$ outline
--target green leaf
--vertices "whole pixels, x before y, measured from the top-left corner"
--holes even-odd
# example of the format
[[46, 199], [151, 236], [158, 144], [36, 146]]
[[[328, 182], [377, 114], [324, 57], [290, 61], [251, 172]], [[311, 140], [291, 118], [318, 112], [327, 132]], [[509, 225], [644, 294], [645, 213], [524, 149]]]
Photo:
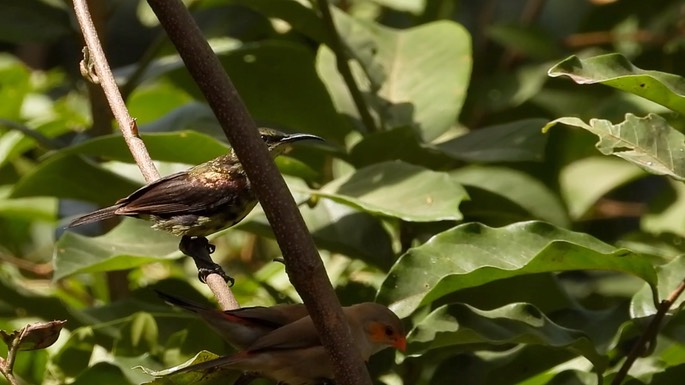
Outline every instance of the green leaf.
[[608, 358], [598, 352], [589, 336], [579, 330], [571, 329], [556, 324], [533, 305], [525, 303], [514, 303], [492, 310], [486, 311], [477, 309], [465, 304], [452, 304], [440, 307], [432, 312], [424, 319], [416, 325], [409, 335], [408, 354], [419, 355], [431, 349], [466, 344], [482, 343], [500, 345], [513, 343], [524, 344], [537, 344], [557, 348], [565, 348], [585, 357], [594, 364], [597, 370], [602, 371], [608, 365]]
[[[0, 100], [3, 100], [0, 104], [0, 117], [7, 119], [13, 119], [18, 120], [20, 116], [21, 107], [27, 94], [31, 90], [30, 79], [30, 72], [24, 64], [18, 59], [8, 54], [0, 54]], [[7, 15], [4, 11], [0, 14]]]
[[12, 194], [13, 199], [32, 196], [48, 196], [81, 200], [93, 202], [102, 205], [108, 205], [120, 198], [129, 194], [138, 188], [139, 184], [103, 168], [93, 162], [77, 156], [66, 155], [53, 157], [41, 163], [30, 173], [21, 179], [14, 187]]
[[57, 200], [53, 198], [36, 197], [36, 198], [2, 199], [0, 201], [0, 216], [14, 218], [19, 218], [34, 221], [38, 220], [47, 221], [54, 221], [56, 218], [57, 204]]
[[641, 169], [629, 163], [617, 159], [597, 156], [576, 160], [562, 169], [559, 179], [561, 194], [568, 208], [570, 216], [575, 219], [579, 219], [602, 197], [613, 190], [627, 183], [645, 175]]
[[377, 164], [356, 171], [351, 174], [335, 180], [320, 189], [311, 193], [362, 209], [371, 213], [400, 218], [407, 221], [420, 222], [448, 220], [458, 220], [462, 217], [458, 207], [460, 203], [468, 197], [462, 186], [446, 173], [433, 171], [398, 161]]
[[152, 262], [180, 257], [181, 253], [177, 251], [179, 239], [165, 232], [152, 230], [149, 222], [141, 220], [125, 218], [122, 223], [106, 234], [98, 237], [86, 237], [70, 231], [65, 232], [55, 245], [54, 264], [55, 268], [54, 279], [58, 280], [77, 273], [97, 272], [128, 269]]
[[593, 119], [587, 124], [578, 118], [566, 117], [557, 119], [547, 124], [544, 129], [546, 131], [553, 126], [559, 123], [584, 129], [591, 132], [599, 137], [596, 147], [605, 155], [615, 155], [636, 164], [651, 173], [659, 175], [667, 175], [679, 180], [685, 180], [685, 135], [671, 127], [666, 120], [658, 115], [650, 114], [642, 119], [631, 114], [626, 114], [626, 120], [616, 125], [607, 120]]
[[657, 195], [649, 205], [649, 210], [641, 219], [641, 230], [657, 234], [665, 232], [671, 232], [682, 236], [685, 225], [685, 185], [677, 181], [670, 181], [669, 186]]
[[130, 320], [121, 327], [121, 338], [117, 340], [113, 352], [116, 356], [131, 356], [143, 354], [151, 352], [156, 352], [159, 331], [156, 321], [149, 312], [138, 312], [130, 316]]
[[[659, 300], [664, 300], [682, 283], [685, 276], [685, 256], [682, 255], [675, 258], [667, 264], [656, 266], [656, 270], [658, 278], [658, 296]], [[655, 305], [650, 295], [650, 289], [648, 286], [642, 288], [633, 298], [631, 302], [631, 316], [634, 318], [640, 318], [652, 316], [657, 312]], [[685, 300], [684, 296], [680, 295], [671, 306], [671, 311], [678, 309]]]
[[[324, 199], [318, 201], [314, 207], [302, 206], [300, 209], [306, 224], [318, 247], [327, 250], [363, 260], [387, 271], [395, 260], [390, 236], [378, 219], [369, 214], [330, 200]], [[273, 237], [271, 229], [263, 212], [249, 218], [237, 225], [237, 228], [265, 236]]]
[[465, 288], [478, 286], [495, 280], [520, 275], [575, 270], [605, 270], [621, 272], [637, 276], [645, 281], [656, 290], [657, 275], [648, 258], [624, 249], [617, 249], [586, 234], [573, 232], [544, 223], [535, 221], [518, 223], [500, 228], [492, 228], [476, 223], [463, 224], [435, 236], [423, 245], [411, 249], [399, 258], [381, 287], [378, 296], [378, 302], [390, 304], [395, 312], [402, 317], [409, 315], [420, 306], [430, 303], [441, 297]]
[[548, 71], [550, 77], [567, 76], [579, 84], [590, 84], [601, 83], [642, 97], [660, 104], [685, 115], [685, 79], [677, 75], [656, 71], [643, 70], [633, 65], [627, 58], [620, 54], [613, 53], [584, 59], [572, 56], [558, 63]]
[[4, 11], [0, 13], [0, 40], [5, 42], [14, 43], [22, 43], [42, 41], [53, 41], [72, 32], [70, 21], [68, 14], [65, 7], [61, 8], [54, 7], [55, 2], [36, 0], [24, 0], [20, 1], [6, 0], [0, 0], [0, 7]]
[[99, 362], [89, 367], [79, 374], [72, 383], [74, 385], [89, 385], [93, 384], [104, 385], [132, 385], [136, 384], [126, 377], [121, 368], [108, 362]]
[[548, 31], [534, 25], [512, 24], [506, 24], [500, 23], [488, 27], [487, 34], [494, 41], [507, 48], [518, 53], [523, 53], [528, 56], [538, 59], [553, 59], [558, 58], [561, 53], [558, 44]]
[[[450, 21], [438, 21], [403, 30], [395, 30], [372, 23], [361, 22], [341, 12], [335, 12], [336, 27], [360, 66], [355, 67], [357, 83], [365, 94], [367, 103], [377, 116], [377, 124], [386, 130], [409, 125], [417, 129], [424, 141], [431, 141], [441, 135], [455, 123], [465, 99], [471, 68], [471, 46], [469, 34], [462, 26]], [[338, 72], [334, 55], [327, 47], [322, 47], [318, 53], [317, 68], [340, 112], [358, 119], [359, 115]]]
[[192, 102], [192, 98], [184, 91], [168, 83], [162, 82], [147, 83], [134, 89], [127, 101], [127, 105], [129, 110], [129, 114], [136, 119], [136, 123], [140, 127], [157, 119], [187, 104]]
[[[273, 40], [244, 46], [218, 56], [254, 119], [261, 125], [278, 122], [280, 128], [320, 135], [334, 141], [341, 141], [349, 129], [335, 110], [330, 97], [314, 69], [314, 58], [309, 48], [299, 44]], [[184, 68], [178, 68], [169, 73], [172, 80], [200, 100], [204, 99], [196, 85]], [[296, 90], [308, 90], [303, 93]]]
[[482, 128], [461, 136], [435, 145], [439, 150], [453, 158], [464, 161], [487, 162], [503, 162], [542, 161], [547, 140], [545, 135], [540, 132], [547, 121], [542, 119], [527, 119], [510, 123]]
[[[193, 131], [187, 130], [174, 132], [142, 134], [141, 137], [153, 159], [168, 162], [174, 162], [190, 164], [199, 164], [226, 153], [228, 146], [207, 135]], [[133, 157], [120, 134], [114, 134], [99, 137], [88, 140], [60, 151], [56, 154], [77, 155], [75, 154], [97, 156], [105, 159], [133, 163]]]
[[[449, 173], [458, 181], [466, 187], [473, 186], [500, 195], [523, 208], [535, 218], [547, 221], [563, 227], [568, 226], [569, 220], [564, 207], [559, 198], [540, 181], [522, 172], [502, 167], [488, 166], [467, 166]], [[480, 207], [484, 211], [488, 207]], [[500, 208], [492, 208], [496, 211]]]
[[386, 131], [375, 132], [364, 136], [350, 151], [350, 161], [358, 168], [368, 166], [385, 161], [399, 160], [433, 169], [448, 169], [452, 163], [456, 166], [457, 162], [429, 145], [423, 143], [414, 129], [410, 127], [402, 127]]

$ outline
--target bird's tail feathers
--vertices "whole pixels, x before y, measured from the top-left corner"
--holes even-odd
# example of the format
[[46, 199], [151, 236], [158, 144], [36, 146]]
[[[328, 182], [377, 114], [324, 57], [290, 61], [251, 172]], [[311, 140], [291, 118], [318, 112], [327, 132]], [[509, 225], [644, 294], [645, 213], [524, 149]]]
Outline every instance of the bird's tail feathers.
[[82, 216], [72, 221], [67, 227], [74, 227], [85, 224], [99, 221], [115, 217], [116, 216], [115, 211], [120, 207], [116, 205], [100, 209]]
[[160, 291], [158, 290], [154, 290], [160, 298], [162, 298], [166, 302], [172, 305], [179, 307], [192, 312], [198, 312], [203, 310], [207, 310], [205, 306], [200, 305], [180, 298], [174, 296]]

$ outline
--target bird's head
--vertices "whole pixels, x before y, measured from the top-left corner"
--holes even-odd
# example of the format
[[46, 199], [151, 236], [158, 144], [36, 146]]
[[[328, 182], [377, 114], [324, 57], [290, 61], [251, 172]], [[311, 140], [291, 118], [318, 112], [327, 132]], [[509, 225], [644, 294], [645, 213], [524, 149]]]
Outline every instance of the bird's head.
[[273, 157], [283, 154], [290, 150], [293, 143], [306, 140], [312, 140], [325, 141], [321, 137], [314, 135], [301, 133], [287, 134], [277, 130], [268, 128], [259, 128], [258, 130], [261, 138], [265, 143], [269, 151]]
[[391, 310], [384, 306], [379, 304], [369, 302], [356, 305], [358, 313], [365, 330], [368, 340], [374, 347], [372, 354], [388, 347], [393, 347], [404, 352], [406, 349], [406, 335], [401, 320]]

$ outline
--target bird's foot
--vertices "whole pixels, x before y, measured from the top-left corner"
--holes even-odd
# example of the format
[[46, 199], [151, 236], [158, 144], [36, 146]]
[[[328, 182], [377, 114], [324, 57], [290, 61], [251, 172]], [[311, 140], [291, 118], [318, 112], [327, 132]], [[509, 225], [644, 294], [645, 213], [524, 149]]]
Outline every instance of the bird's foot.
[[179, 250], [186, 255], [190, 256], [194, 261], [198, 270], [198, 277], [201, 282], [206, 283], [206, 278], [211, 274], [218, 274], [232, 287], [235, 281], [235, 280], [227, 274], [224, 271], [221, 266], [213, 262], [210, 255], [215, 251], [215, 246], [209, 243], [209, 241], [204, 237], [199, 237], [183, 236], [179, 244]]
[[214, 274], [219, 274], [231, 288], [235, 284], [235, 279], [227, 274], [220, 265], [214, 263], [211, 265], [198, 266], [198, 278], [202, 283], [206, 283], [206, 279], [209, 275]]

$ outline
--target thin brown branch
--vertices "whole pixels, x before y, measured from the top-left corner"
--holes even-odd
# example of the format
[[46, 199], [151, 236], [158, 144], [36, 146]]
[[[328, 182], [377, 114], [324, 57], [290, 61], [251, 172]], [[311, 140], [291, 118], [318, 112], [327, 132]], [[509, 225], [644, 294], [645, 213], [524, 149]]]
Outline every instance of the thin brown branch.
[[655, 341], [657, 333], [659, 332], [662, 322], [666, 314], [671, 307], [680, 296], [685, 289], [685, 280], [683, 280], [675, 290], [669, 294], [668, 298], [661, 302], [657, 311], [645, 330], [633, 347], [627, 356], [623, 364], [612, 381], [611, 385], [619, 385], [622, 383], [633, 364], [638, 358], [644, 355], [646, 345], [651, 341]]
[[82, 31], [88, 52], [85, 68], [94, 68], [99, 83], [104, 91], [112, 111], [124, 138], [132, 154], [146, 181], [150, 182], [159, 178], [159, 174], [150, 157], [143, 142], [139, 137], [136, 122], [129, 114], [109, 66], [88, 8], [86, 0], [73, 0], [74, 8], [77, 19]]
[[357, 84], [352, 73], [349, 63], [349, 56], [342, 40], [336, 28], [328, 0], [317, 0], [318, 7], [321, 13], [323, 22], [329, 35], [327, 40], [329, 46], [334, 53], [336, 57], [337, 68], [343, 79], [349, 91], [355, 105], [358, 111], [362, 122], [368, 132], [374, 132], [378, 131], [362, 93]]
[[[159, 178], [159, 174], [150, 157], [145, 145], [138, 135], [138, 130], [135, 121], [129, 114], [124, 101], [115, 81], [103, 50], [96, 30], [88, 9], [86, 0], [74, 0], [74, 9], [87, 46], [82, 67], [90, 78], [96, 78], [104, 91], [111, 109], [118, 123], [129, 150], [147, 182], [153, 181]], [[221, 276], [211, 277], [217, 274], [211, 274], [205, 279], [215, 296], [219, 299], [222, 306], [237, 303], [231, 291], [225, 284]], [[222, 285], [215, 284], [221, 279]], [[235, 308], [235, 307], [225, 307], [224, 310]], [[95, 70], [94, 74], [91, 69]]]
[[371, 381], [361, 356], [353, 343], [340, 306], [317, 250], [293, 198], [258, 133], [254, 122], [248, 113], [237, 91], [190, 14], [179, 0], [148, 0], [149, 3], [214, 112], [233, 148], [241, 162], [262, 205], [285, 259], [287, 272], [292, 283], [304, 301], [318, 331], [322, 342], [333, 360], [336, 382], [341, 385], [370, 385]]
[[7, 380], [11, 385], [20, 385], [19, 381], [17, 379], [14, 375], [12, 371], [12, 369], [7, 363], [7, 361], [0, 357], [0, 374], [2, 374]]

